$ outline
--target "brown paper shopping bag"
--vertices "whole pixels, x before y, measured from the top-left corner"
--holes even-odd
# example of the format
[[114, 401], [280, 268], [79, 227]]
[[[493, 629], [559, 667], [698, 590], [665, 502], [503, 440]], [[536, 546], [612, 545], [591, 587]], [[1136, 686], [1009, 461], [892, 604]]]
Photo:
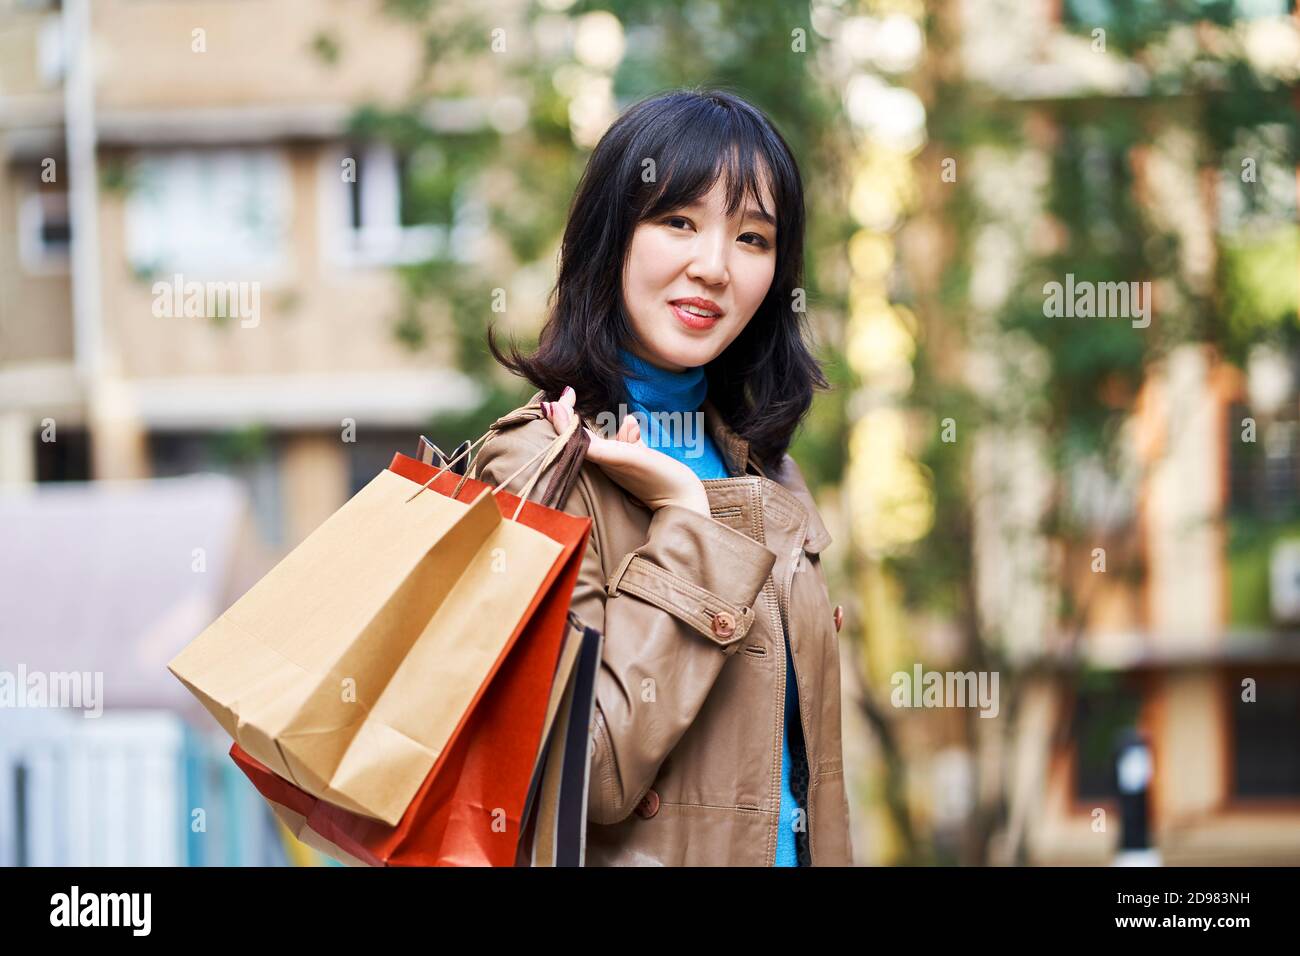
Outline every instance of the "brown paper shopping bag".
[[[388, 826], [312, 796], [261, 764], [235, 744], [230, 756], [300, 841], [345, 862], [381, 866], [515, 866], [530, 796], [535, 788], [551, 725], [555, 721], [578, 658], [578, 644], [567, 640], [577, 620], [569, 608], [592, 522], [560, 510], [578, 478], [588, 436], [573, 426], [563, 450], [554, 457], [557, 469], [540, 502], [525, 502], [536, 477], [518, 497], [503, 491], [514, 475], [494, 487], [461, 475], [444, 459], [438, 469], [398, 453], [388, 468], [432, 493], [470, 501], [483, 491], [493, 492], [501, 513], [547, 535], [563, 547], [556, 574], [543, 585], [538, 604], [462, 726], [395, 826]], [[575, 795], [585, 823], [586, 791]], [[465, 441], [460, 450], [466, 455], [473, 444]], [[500, 419], [492, 429], [512, 427]]]
[[395, 825], [501, 660], [562, 551], [561, 545], [540, 532], [507, 518], [487, 491], [468, 504], [440, 494], [412, 494], [412, 482], [386, 469], [374, 478], [168, 664], [247, 753], [305, 791], [342, 808]]

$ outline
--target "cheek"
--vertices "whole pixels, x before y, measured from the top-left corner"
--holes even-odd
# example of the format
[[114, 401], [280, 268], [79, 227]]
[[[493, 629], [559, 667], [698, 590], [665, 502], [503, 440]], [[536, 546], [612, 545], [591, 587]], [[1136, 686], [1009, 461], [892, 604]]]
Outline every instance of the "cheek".
[[775, 269], [775, 256], [753, 257], [748, 261], [743, 262], [733, 273], [733, 279], [737, 304], [747, 315], [751, 315], [761, 304], [767, 295], [773, 281]]
[[655, 292], [664, 288], [672, 281], [680, 270], [680, 264], [675, 262], [673, 244], [656, 230], [642, 230], [635, 233], [629, 251], [625, 282], [626, 288], [642, 294]]

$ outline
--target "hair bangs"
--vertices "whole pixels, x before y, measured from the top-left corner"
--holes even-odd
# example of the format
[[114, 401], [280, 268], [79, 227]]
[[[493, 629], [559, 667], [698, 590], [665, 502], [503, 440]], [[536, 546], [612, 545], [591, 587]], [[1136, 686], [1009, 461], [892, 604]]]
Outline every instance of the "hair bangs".
[[638, 221], [644, 221], [698, 201], [722, 179], [726, 198], [725, 213], [731, 217], [740, 209], [747, 195], [753, 198], [759, 209], [779, 221], [777, 211], [769, 206], [765, 193], [769, 188], [777, 208], [781, 206], [779, 196], [790, 191], [788, 187], [780, 193], [763, 137], [745, 121], [747, 117], [706, 102], [697, 112], [702, 115], [683, 117], [694, 131], [690, 137], [665, 129], [662, 138], [647, 154], [654, 157], [659, 174], [655, 181], [643, 182], [634, 199]]

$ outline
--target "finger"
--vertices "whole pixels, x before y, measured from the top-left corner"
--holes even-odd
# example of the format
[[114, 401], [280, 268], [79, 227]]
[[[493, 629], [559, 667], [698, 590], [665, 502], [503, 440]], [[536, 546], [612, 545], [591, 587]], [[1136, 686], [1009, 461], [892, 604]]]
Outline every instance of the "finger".
[[584, 455], [585, 459], [600, 464], [605, 458], [604, 447], [614, 442], [588, 427], [583, 426], [589, 441]]
[[638, 444], [644, 446], [643, 434], [641, 430], [639, 420], [635, 417], [628, 418], [632, 423], [628, 440], [632, 444]]
[[566, 386], [561, 394], [560, 400], [560, 404], [564, 406], [571, 412], [576, 406], [576, 394], [572, 387]]
[[618, 441], [630, 443], [636, 443], [639, 431], [639, 427], [635, 418], [631, 416], [627, 416], [623, 421], [615, 437]]
[[602, 466], [626, 467], [634, 463], [636, 455], [630, 455], [632, 448], [628, 443], [602, 437], [593, 432], [590, 428], [585, 428], [590, 440], [585, 455], [585, 459]]
[[545, 417], [551, 425], [557, 436], [561, 430], [561, 426], [557, 424], [556, 415], [557, 404], [552, 402], [542, 402], [542, 409]]

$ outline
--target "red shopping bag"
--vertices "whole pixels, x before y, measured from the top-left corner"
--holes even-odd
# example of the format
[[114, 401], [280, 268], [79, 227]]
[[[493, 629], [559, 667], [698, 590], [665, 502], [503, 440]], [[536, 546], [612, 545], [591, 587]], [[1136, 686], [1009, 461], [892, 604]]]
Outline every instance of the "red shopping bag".
[[[566, 633], [568, 611], [592, 522], [528, 500], [519, 510], [519, 497], [500, 491], [495, 495], [502, 514], [543, 533], [563, 546], [552, 584], [549, 578], [526, 616], [527, 621], [450, 744], [439, 758], [399, 822], [394, 827], [315, 798], [269, 770], [235, 744], [230, 756], [301, 840], [341, 859], [373, 865], [511, 866], [515, 864], [525, 804], [538, 759], [558, 656]], [[469, 501], [493, 487], [445, 470], [425, 490]], [[388, 469], [418, 484], [425, 484], [438, 469], [397, 453]]]

